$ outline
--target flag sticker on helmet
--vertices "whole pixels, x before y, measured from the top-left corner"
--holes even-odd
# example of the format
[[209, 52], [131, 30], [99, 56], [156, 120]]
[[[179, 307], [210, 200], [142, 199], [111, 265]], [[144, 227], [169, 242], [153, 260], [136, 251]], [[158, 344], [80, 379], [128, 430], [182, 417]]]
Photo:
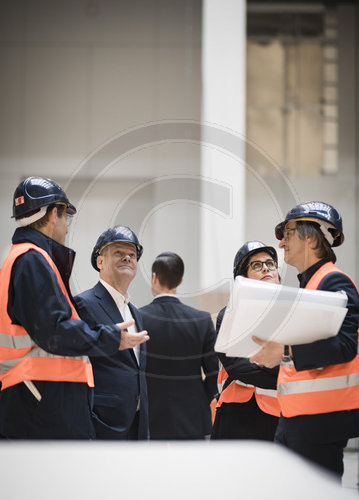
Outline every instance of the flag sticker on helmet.
[[15, 206], [18, 206], [25, 203], [24, 196], [20, 196], [20, 197], [15, 198], [14, 203], [15, 201]]

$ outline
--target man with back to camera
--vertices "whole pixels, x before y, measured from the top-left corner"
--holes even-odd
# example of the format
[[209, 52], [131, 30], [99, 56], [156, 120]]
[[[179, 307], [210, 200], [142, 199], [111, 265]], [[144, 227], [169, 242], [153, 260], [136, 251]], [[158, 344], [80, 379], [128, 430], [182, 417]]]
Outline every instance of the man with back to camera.
[[284, 249], [286, 263], [297, 268], [300, 288], [323, 290], [335, 292], [343, 291], [348, 295], [347, 314], [337, 335], [327, 339], [290, 347], [253, 338], [262, 348], [250, 361], [270, 367], [281, 362], [278, 379], [278, 398], [281, 410], [281, 415], [275, 437], [276, 441], [321, 465], [339, 476], [343, 475], [343, 451], [349, 438], [359, 436], [359, 370], [358, 337], [359, 299], [358, 291], [351, 278], [335, 266], [336, 258], [332, 248], [341, 245], [344, 239], [341, 216], [335, 208], [323, 202], [314, 201], [298, 205], [289, 211], [284, 221], [276, 226], [276, 236], [280, 241], [279, 247]]
[[[157, 256], [152, 266], [151, 288], [155, 297], [152, 303], [140, 309], [144, 326], [149, 331], [150, 341], [147, 346], [147, 378], [149, 403], [150, 434], [152, 439], [204, 439], [211, 431], [211, 420], [210, 403], [217, 391], [216, 380], [218, 369], [217, 357], [214, 352], [215, 332], [210, 314], [185, 305], [176, 296], [177, 287], [182, 283], [184, 271], [183, 260], [174, 252], [164, 252]], [[205, 376], [203, 381], [202, 368]]]
[[[145, 344], [137, 347], [119, 351], [110, 356], [90, 358], [93, 367], [95, 384], [94, 394], [93, 419], [97, 438], [127, 440], [148, 439], [148, 408], [145, 372], [146, 355]], [[110, 324], [135, 319], [134, 325], [128, 328], [130, 332], [142, 331], [142, 319], [138, 311], [129, 301], [128, 289], [137, 272], [137, 263], [143, 251], [135, 233], [126, 226], [117, 225], [103, 232], [99, 237], [92, 252], [91, 259], [92, 266], [99, 272], [100, 280], [94, 287], [80, 294], [75, 297], [81, 317], [91, 326], [99, 323]]]
[[125, 329], [130, 323], [104, 325], [97, 325], [92, 329], [80, 319], [76, 311], [69, 287], [69, 281], [75, 255], [74, 251], [64, 246], [68, 229], [68, 218], [76, 213], [75, 207], [71, 204], [62, 188], [52, 180], [41, 177], [29, 177], [19, 184], [14, 193], [13, 206], [13, 215], [21, 227], [17, 228], [12, 239], [13, 245], [1, 269], [0, 290], [0, 373], [1, 386], [0, 401], [0, 435], [5, 438], [38, 439], [89, 439], [95, 436], [89, 405], [89, 387], [93, 387], [92, 369], [87, 356], [92, 355], [116, 353], [120, 349], [148, 340], [147, 331], [136, 335], [127, 333]]

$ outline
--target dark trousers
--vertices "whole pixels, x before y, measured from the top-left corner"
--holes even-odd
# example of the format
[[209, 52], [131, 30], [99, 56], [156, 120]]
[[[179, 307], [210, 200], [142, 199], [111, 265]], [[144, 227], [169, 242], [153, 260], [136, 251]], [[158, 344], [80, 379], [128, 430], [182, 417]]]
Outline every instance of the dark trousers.
[[318, 464], [330, 471], [341, 477], [343, 473], [343, 452], [348, 440], [331, 432], [329, 427], [324, 420], [328, 420], [328, 414], [324, 414], [322, 420], [320, 415], [306, 415], [289, 418], [280, 417], [275, 437], [275, 442], [284, 445], [290, 449]]
[[0, 435], [9, 439], [94, 439], [95, 433], [91, 418], [89, 397], [90, 391], [86, 383], [70, 382], [36, 381], [36, 385], [43, 397], [39, 403], [23, 382], [19, 383], [0, 392]]
[[253, 395], [249, 401], [244, 403], [224, 403], [216, 410], [216, 414], [211, 436], [211, 439], [253, 439], [273, 441], [278, 421], [277, 417], [265, 413], [259, 408]]

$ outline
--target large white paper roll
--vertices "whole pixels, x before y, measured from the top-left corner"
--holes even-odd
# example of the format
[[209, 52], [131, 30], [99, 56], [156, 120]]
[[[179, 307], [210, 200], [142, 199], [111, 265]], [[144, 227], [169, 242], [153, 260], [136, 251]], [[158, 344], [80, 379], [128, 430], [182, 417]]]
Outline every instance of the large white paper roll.
[[225, 353], [230, 356], [249, 357], [258, 352], [260, 346], [252, 341], [251, 337], [255, 335], [264, 340], [270, 340], [289, 345], [303, 344], [335, 336], [338, 332], [346, 314], [347, 295], [343, 292], [332, 292], [301, 289], [268, 283], [241, 277], [237, 277], [234, 283], [230, 299], [224, 316], [215, 347], [216, 351]]

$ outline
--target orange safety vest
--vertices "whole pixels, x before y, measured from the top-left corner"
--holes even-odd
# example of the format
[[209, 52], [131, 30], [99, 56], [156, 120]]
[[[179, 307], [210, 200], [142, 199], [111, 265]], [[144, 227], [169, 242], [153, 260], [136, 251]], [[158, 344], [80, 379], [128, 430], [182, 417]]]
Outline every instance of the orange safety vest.
[[277, 397], [277, 391], [268, 389], [264, 389], [243, 383], [238, 380], [233, 380], [223, 391], [223, 386], [228, 378], [228, 374], [222, 364], [219, 362], [219, 371], [217, 381], [218, 388], [220, 395], [217, 405], [217, 409], [223, 403], [243, 403], [249, 401], [254, 393], [257, 404], [262, 411], [268, 414], [279, 417], [280, 415], [280, 409]]
[[0, 290], [0, 372], [1, 390], [22, 382], [33, 380], [79, 382], [87, 383], [90, 387], [94, 386], [92, 367], [87, 356], [70, 357], [53, 355], [38, 347], [22, 326], [13, 324], [7, 312], [8, 294], [12, 267], [17, 258], [31, 249], [38, 251], [45, 258], [55, 275], [60, 288], [71, 308], [71, 319], [80, 319], [70, 299], [58, 269], [48, 253], [39, 247], [30, 243], [13, 244], [1, 270]]
[[[295, 369], [293, 361], [281, 364], [278, 379], [278, 398], [282, 414], [286, 417], [309, 414], [318, 414], [355, 409], [359, 409], [359, 353], [352, 361], [328, 366], [321, 368], [299, 371]], [[320, 267], [309, 281], [305, 288], [317, 290], [322, 279], [330, 273], [337, 272], [347, 275], [337, 268], [333, 263], [329, 262]]]

